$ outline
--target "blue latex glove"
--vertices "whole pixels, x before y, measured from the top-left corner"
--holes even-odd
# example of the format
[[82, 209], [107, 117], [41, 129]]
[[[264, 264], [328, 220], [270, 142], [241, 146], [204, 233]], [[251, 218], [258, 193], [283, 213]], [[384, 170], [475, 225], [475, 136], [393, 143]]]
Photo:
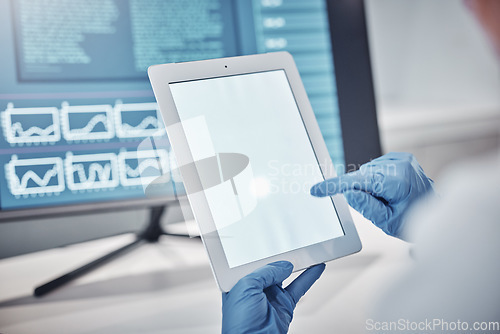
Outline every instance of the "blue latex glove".
[[293, 312], [298, 301], [321, 275], [325, 268], [325, 264], [318, 264], [306, 270], [284, 289], [281, 283], [292, 274], [293, 266], [289, 261], [279, 261], [267, 265], [242, 278], [229, 292], [222, 295], [222, 333], [286, 333], [293, 316]]
[[311, 194], [318, 197], [331, 196], [343, 192], [348, 204], [389, 235], [401, 238], [405, 223], [404, 216], [410, 206], [423, 196], [433, 191], [433, 181], [427, 177], [414, 156], [409, 153], [389, 153], [361, 166], [359, 170], [335, 178], [329, 179], [315, 185], [311, 189]]

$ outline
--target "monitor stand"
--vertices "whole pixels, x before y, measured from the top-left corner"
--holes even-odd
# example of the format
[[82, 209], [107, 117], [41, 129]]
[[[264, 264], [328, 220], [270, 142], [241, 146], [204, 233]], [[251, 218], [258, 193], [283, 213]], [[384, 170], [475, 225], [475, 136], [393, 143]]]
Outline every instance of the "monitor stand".
[[186, 234], [176, 234], [165, 232], [161, 226], [160, 221], [162, 216], [166, 209], [166, 206], [159, 206], [150, 208], [150, 214], [149, 221], [145, 229], [137, 234], [135, 240], [130, 243], [115, 250], [93, 261], [65, 274], [34, 289], [34, 296], [40, 297], [85, 274], [129, 251], [136, 247], [145, 243], [151, 243], [158, 242], [161, 235], [166, 235], [184, 237], [191, 237]]

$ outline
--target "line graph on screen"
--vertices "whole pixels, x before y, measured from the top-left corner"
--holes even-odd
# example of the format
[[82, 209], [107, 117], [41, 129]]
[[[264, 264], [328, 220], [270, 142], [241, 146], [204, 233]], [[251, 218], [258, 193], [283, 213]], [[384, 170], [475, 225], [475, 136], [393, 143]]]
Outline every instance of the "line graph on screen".
[[10, 162], [5, 165], [7, 178], [11, 193], [16, 196], [25, 195], [42, 195], [62, 192], [65, 188], [63, 172], [63, 163], [62, 159], [57, 157], [47, 158], [19, 159], [16, 155], [12, 155]]
[[115, 124], [117, 137], [122, 138], [135, 138], [151, 136], [156, 136], [163, 133], [157, 130], [163, 129], [163, 123], [160, 118], [157, 103], [132, 103], [124, 104], [118, 100], [115, 105], [114, 109], [115, 113]]
[[84, 190], [95, 190], [108, 188], [116, 188], [119, 184], [117, 161], [116, 155], [112, 153], [91, 154], [83, 155], [75, 155], [69, 151], [66, 156], [65, 162], [66, 180], [68, 188], [73, 191]]
[[54, 143], [60, 140], [61, 136], [59, 122], [58, 109], [54, 107], [18, 108], [14, 108], [13, 103], [9, 103], [1, 115], [3, 132], [6, 140], [10, 145], [21, 144], [27, 144]]
[[115, 136], [115, 132], [113, 124], [113, 109], [111, 105], [95, 105], [71, 106], [66, 102], [64, 102], [60, 110], [62, 130], [64, 138], [68, 141], [109, 140]]
[[169, 167], [169, 155], [166, 150], [160, 149], [161, 150], [135, 151], [121, 151], [118, 156], [121, 184], [125, 186], [137, 186], [150, 183], [150, 182], [167, 172]]

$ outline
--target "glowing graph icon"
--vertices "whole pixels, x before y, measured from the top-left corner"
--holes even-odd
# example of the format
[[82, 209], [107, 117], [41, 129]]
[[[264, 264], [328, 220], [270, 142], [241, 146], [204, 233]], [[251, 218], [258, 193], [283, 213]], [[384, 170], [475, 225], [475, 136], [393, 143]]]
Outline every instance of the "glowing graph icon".
[[16, 196], [22, 195], [59, 193], [65, 190], [63, 170], [63, 163], [62, 159], [57, 157], [50, 158], [18, 159], [16, 155], [13, 155], [10, 161], [6, 165], [6, 174], [11, 193]]
[[2, 127], [7, 141], [11, 144], [32, 144], [56, 142], [60, 140], [61, 136], [59, 124], [58, 109], [54, 107], [24, 108], [14, 108], [13, 104], [9, 103], [6, 109], [2, 114]]
[[155, 179], [167, 172], [169, 167], [169, 156], [167, 150], [150, 150], [146, 151], [124, 151], [119, 153], [118, 157], [121, 183], [124, 186], [139, 186], [143, 184], [149, 184]]
[[70, 152], [68, 152], [65, 161], [65, 166], [67, 187], [72, 191], [83, 190], [93, 190], [109, 188], [116, 188], [119, 184], [117, 159], [116, 154], [108, 153], [81, 155], [74, 155]]
[[61, 110], [61, 120], [63, 135], [66, 140], [71, 141], [100, 140], [113, 138], [115, 134], [113, 124], [113, 108], [109, 105], [97, 105], [75, 106], [70, 106], [67, 102], [63, 102]]
[[124, 104], [119, 101], [118, 100], [114, 108], [115, 112], [115, 119], [116, 135], [120, 138], [132, 138], [145, 137], [162, 134], [158, 130], [162, 128], [163, 126], [162, 122], [159, 117], [158, 107], [157, 103], [134, 103]]

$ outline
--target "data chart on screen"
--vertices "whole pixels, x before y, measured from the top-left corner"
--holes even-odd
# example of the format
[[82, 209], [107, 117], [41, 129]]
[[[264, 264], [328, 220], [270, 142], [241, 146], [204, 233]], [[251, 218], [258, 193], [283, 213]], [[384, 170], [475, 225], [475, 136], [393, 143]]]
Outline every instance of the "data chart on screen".
[[[159, 175], [165, 175], [175, 164], [163, 123], [146, 72], [149, 65], [288, 50], [294, 57], [329, 151], [334, 163], [343, 164], [344, 155], [338, 107], [336, 83], [326, 0], [253, 0], [243, 1], [221, 0], [95, 0], [0, 0], [0, 34], [3, 44], [0, 53], [0, 180], [0, 210], [147, 198], [144, 188]], [[184, 189], [178, 176], [172, 175], [162, 195], [177, 194]], [[147, 149], [139, 149], [144, 141], [152, 143]]]

